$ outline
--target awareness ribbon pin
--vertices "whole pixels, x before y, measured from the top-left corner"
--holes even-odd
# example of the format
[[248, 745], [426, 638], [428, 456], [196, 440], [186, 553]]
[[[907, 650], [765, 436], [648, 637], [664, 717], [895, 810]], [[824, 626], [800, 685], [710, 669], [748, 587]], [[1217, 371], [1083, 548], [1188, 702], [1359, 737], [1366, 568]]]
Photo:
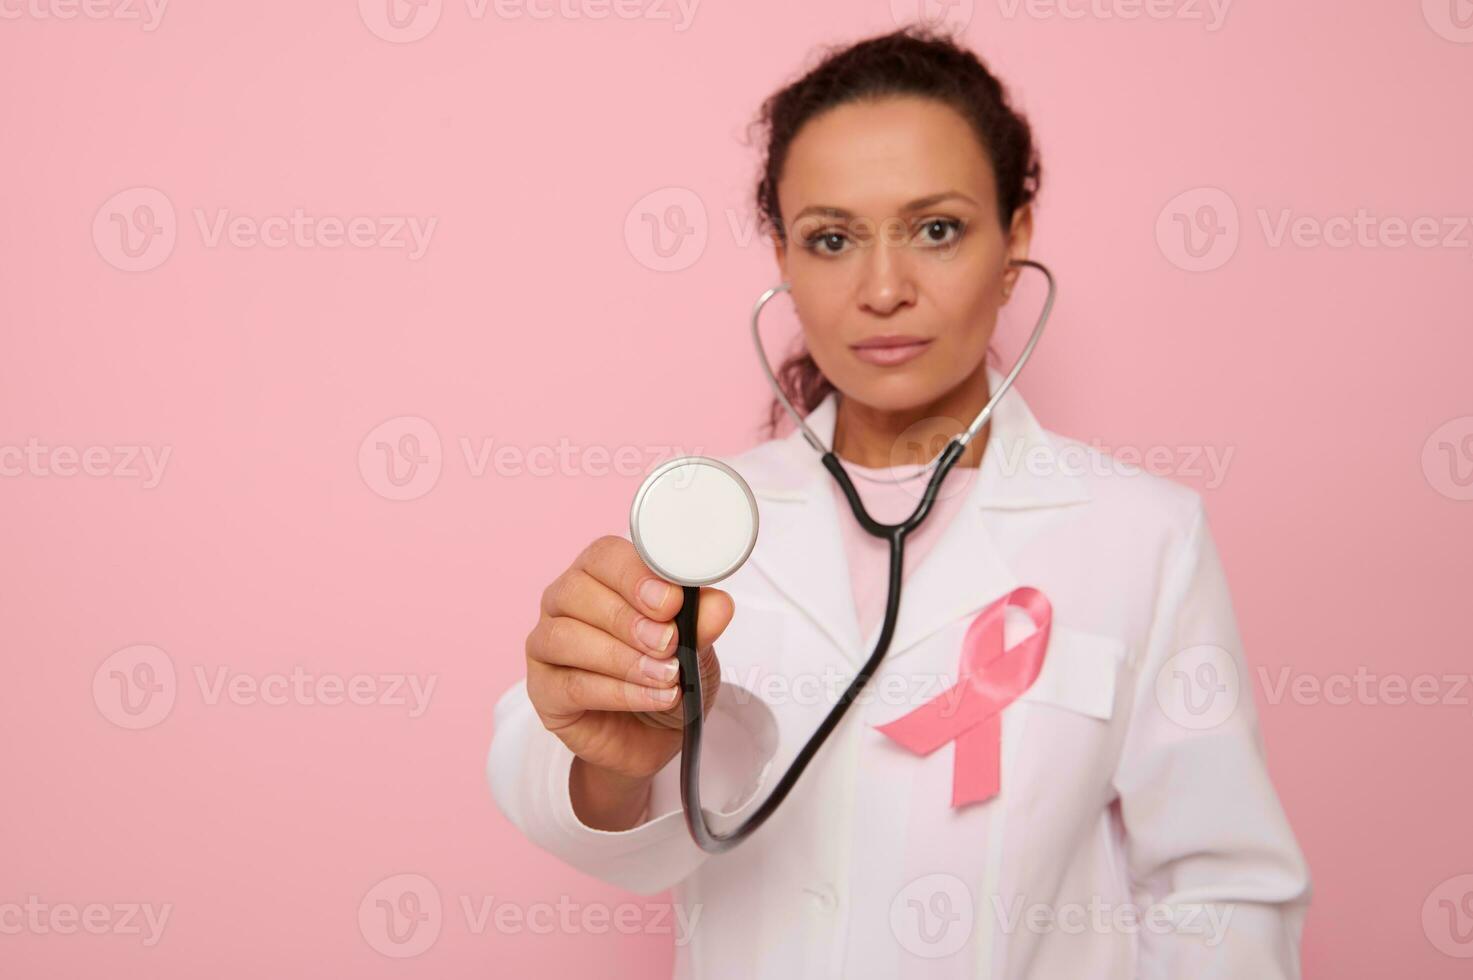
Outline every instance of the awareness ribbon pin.
[[[882, 733], [916, 755], [927, 755], [948, 742], [955, 741], [952, 807], [988, 800], [1000, 790], [1001, 710], [1029, 689], [1041, 670], [1051, 628], [1052, 610], [1048, 599], [1039, 590], [1024, 586], [1014, 589], [993, 602], [976, 617], [965, 634], [957, 683], [936, 697], [894, 721], [876, 727]], [[1004, 613], [1009, 604], [1025, 611], [1036, 625], [1036, 631], [1009, 649], [1004, 649]]]

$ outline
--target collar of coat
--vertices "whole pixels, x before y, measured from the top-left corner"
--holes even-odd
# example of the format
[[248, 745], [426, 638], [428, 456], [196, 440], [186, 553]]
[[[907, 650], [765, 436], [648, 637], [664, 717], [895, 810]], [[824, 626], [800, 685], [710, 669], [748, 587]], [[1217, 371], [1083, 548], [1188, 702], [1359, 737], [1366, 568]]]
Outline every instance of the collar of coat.
[[[1040, 426], [1015, 386], [1004, 395], [994, 410], [981, 463], [966, 499], [931, 550], [904, 580], [900, 613], [888, 660], [902, 655], [939, 630], [975, 612], [1015, 586], [1040, 583], [1018, 581], [1000, 546], [1017, 547], [1029, 533], [1031, 512], [1084, 503], [1091, 499], [1085, 480], [1060, 455], [1063, 441]], [[867, 658], [879, 631], [861, 638], [839, 521], [855, 519], [845, 504], [835, 498], [832, 476], [798, 430], [783, 438], [769, 441], [730, 459], [758, 497], [760, 514], [759, 537], [750, 560], [788, 598], [816, 623], [857, 666]], [[838, 396], [830, 393], [805, 419], [826, 446], [832, 443]], [[988, 365], [989, 391], [1001, 385], [1002, 374]]]

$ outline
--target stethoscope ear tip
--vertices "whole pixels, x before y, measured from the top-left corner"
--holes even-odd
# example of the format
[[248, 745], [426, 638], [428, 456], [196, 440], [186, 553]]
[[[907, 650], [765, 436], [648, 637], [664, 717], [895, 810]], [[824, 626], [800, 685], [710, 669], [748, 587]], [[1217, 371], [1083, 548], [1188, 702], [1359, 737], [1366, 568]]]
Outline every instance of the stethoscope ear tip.
[[688, 587], [710, 585], [729, 577], [744, 564], [756, 544], [759, 520], [755, 497], [746, 481], [729, 465], [711, 457], [693, 455], [667, 460], [649, 473], [634, 497], [630, 514], [631, 540], [641, 558], [652, 571], [669, 582]]

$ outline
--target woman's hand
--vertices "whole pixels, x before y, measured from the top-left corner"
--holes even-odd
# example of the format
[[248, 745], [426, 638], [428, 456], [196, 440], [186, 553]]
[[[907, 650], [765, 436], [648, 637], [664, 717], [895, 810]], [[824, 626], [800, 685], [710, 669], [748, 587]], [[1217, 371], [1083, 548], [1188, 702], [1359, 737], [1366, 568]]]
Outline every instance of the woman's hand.
[[[595, 540], [543, 593], [539, 621], [526, 639], [527, 691], [543, 725], [561, 739], [576, 756], [570, 788], [575, 811], [586, 824], [604, 829], [625, 829], [637, 822], [647, 799], [651, 778], [680, 750], [683, 709], [677, 677], [673, 620], [682, 603], [682, 588], [653, 575], [627, 539], [610, 535]], [[701, 588], [697, 644], [706, 710], [711, 706], [719, 686], [719, 669], [712, 644], [732, 620], [735, 606], [729, 594], [713, 588]]]

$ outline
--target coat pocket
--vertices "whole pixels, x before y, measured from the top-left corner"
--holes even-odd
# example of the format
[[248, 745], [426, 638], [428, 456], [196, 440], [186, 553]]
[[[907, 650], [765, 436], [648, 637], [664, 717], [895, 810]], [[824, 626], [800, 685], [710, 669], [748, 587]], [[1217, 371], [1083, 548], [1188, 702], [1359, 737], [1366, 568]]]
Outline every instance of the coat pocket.
[[[1013, 759], [1012, 782], [1004, 775], [1005, 790], [1030, 818], [1029, 845], [1040, 847], [1035, 859], [1043, 861], [1072, 847], [1097, 802], [1103, 806], [1110, 794], [1108, 783], [1121, 733], [1115, 704], [1124, 684], [1123, 673], [1128, 644], [1115, 636], [1068, 628], [1054, 622], [1040, 675], [1018, 700], [1029, 705], [1023, 713], [1004, 718], [1003, 751]], [[1037, 817], [1042, 812], [1053, 814], [1045, 819]]]
[[1124, 642], [1116, 637], [1074, 629], [1055, 623], [1051, 629], [1049, 643], [1039, 675], [1018, 700], [1063, 708], [1107, 722], [1113, 715], [1118, 677], [1127, 651]]

